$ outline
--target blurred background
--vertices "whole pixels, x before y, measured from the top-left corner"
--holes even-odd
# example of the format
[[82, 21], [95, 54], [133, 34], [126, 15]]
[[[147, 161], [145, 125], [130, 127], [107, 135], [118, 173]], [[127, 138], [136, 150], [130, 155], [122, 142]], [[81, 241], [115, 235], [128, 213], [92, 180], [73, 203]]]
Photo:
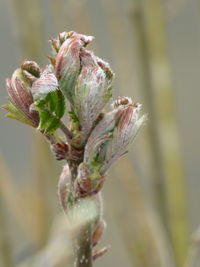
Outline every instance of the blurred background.
[[[110, 63], [116, 75], [115, 88], [115, 96], [122, 95], [128, 96], [143, 104], [143, 113], [148, 113], [148, 121], [137, 137], [129, 153], [114, 165], [108, 175], [103, 192], [105, 219], [107, 223], [107, 228], [100, 246], [110, 243], [111, 247], [108, 253], [97, 261], [93, 266], [156, 267], [200, 267], [200, 231], [198, 227], [200, 220], [199, 204], [200, 200], [200, 144], [199, 140], [200, 132], [199, 108], [200, 94], [200, 0], [33, 0], [0, 0], [0, 85], [0, 105], [6, 103], [5, 77], [9, 77], [24, 59], [34, 60], [43, 66], [48, 62], [47, 57], [50, 53], [50, 46], [47, 41], [50, 36], [56, 37], [59, 32], [74, 30], [81, 33], [95, 36], [95, 40], [90, 47], [97, 55]], [[0, 266], [4, 267], [17, 266], [36, 253], [42, 257], [50, 249], [50, 257], [59, 257], [53, 242], [64, 228], [57, 198], [57, 181], [63, 163], [55, 161], [51, 154], [47, 143], [32, 129], [4, 117], [2, 110], [0, 118]], [[65, 262], [54, 264], [53, 260], [48, 266], [67, 266]], [[49, 242], [53, 245], [49, 249]]]

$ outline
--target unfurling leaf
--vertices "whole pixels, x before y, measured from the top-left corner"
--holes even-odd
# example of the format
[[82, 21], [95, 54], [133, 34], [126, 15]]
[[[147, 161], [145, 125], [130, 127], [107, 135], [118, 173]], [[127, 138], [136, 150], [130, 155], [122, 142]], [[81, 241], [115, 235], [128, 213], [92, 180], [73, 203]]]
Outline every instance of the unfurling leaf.
[[63, 33], [58, 40], [53, 40], [52, 45], [56, 53], [55, 70], [56, 76], [58, 80], [60, 89], [64, 94], [73, 106], [73, 99], [76, 81], [80, 72], [81, 66], [80, 52], [82, 48], [92, 41], [93, 37], [80, 34], [73, 32]]
[[39, 116], [40, 120], [38, 128], [40, 130], [44, 130], [46, 134], [47, 133], [51, 133], [55, 131], [59, 128], [61, 123], [59, 119], [51, 114], [48, 110], [41, 110], [43, 111], [39, 111]]
[[44, 97], [34, 102], [33, 106], [32, 104], [32, 109], [37, 110], [39, 113], [39, 118], [40, 120], [38, 128], [40, 130], [44, 130], [45, 133], [51, 133], [55, 131], [60, 127], [61, 123], [60, 119], [62, 118], [65, 112], [65, 100], [63, 95], [61, 91], [60, 90], [56, 90], [52, 92], [50, 92]]
[[[38, 115], [36, 111], [30, 110], [30, 106], [32, 105], [33, 101], [33, 97], [30, 90], [29, 85], [27, 84], [22, 72], [21, 69], [17, 69], [13, 74], [11, 79], [6, 79], [6, 85], [9, 97], [9, 101], [12, 105], [7, 105], [7, 110], [8, 108], [11, 114], [8, 114], [7, 116], [21, 121], [21, 122], [25, 123], [34, 127], [37, 127], [38, 123]], [[4, 108], [5, 110], [5, 105]]]
[[108, 64], [94, 55], [91, 51], [86, 50], [82, 50], [80, 54], [81, 64], [81, 71], [77, 80], [75, 88], [74, 100], [74, 109], [79, 117], [82, 133], [84, 143], [94, 125], [94, 123], [97, 119], [102, 110], [106, 105], [112, 95], [111, 92], [111, 86], [113, 79], [114, 75]]
[[74, 111], [69, 111], [68, 113], [70, 117], [70, 118], [74, 123], [78, 123], [79, 122], [79, 118], [78, 117]]
[[23, 123], [31, 126], [34, 127], [34, 126], [31, 120], [27, 119], [13, 104], [6, 104], [8, 105], [4, 105], [1, 107], [9, 112], [6, 115], [6, 117], [8, 117], [19, 121]]
[[59, 118], [53, 117], [52, 117], [48, 119], [46, 123], [45, 132], [46, 133], [52, 133], [57, 130], [60, 126], [61, 124], [60, 120], [57, 119]]
[[55, 112], [55, 114], [58, 118], [62, 118], [65, 112], [65, 101], [64, 96], [60, 90], [55, 90], [57, 91], [51, 92], [49, 93], [47, 99], [49, 100], [49, 104], [50, 110], [51, 112]]
[[135, 137], [138, 131], [143, 124], [146, 119], [145, 115], [139, 118], [139, 113], [141, 105], [137, 103], [132, 103], [132, 99], [124, 97], [120, 97], [113, 103], [114, 110], [105, 114], [105, 115], [102, 119], [96, 126], [89, 137], [85, 147], [84, 160], [92, 169], [92, 163], [97, 156], [101, 163], [101, 167], [99, 171], [103, 176], [114, 161], [115, 161], [126, 152], [127, 148], [131, 143]]

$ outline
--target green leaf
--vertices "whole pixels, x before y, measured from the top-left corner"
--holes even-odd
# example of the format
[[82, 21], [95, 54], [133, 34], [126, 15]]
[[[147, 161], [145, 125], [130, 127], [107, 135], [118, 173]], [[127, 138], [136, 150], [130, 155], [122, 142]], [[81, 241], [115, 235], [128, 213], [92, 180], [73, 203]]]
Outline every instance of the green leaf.
[[2, 108], [12, 113], [18, 114], [22, 114], [21, 113], [13, 104], [5, 104], [7, 105], [3, 105]]
[[27, 119], [24, 117], [20, 117], [13, 113], [7, 113], [5, 116], [16, 120], [27, 125], [34, 127], [34, 126], [31, 121]]
[[49, 101], [49, 107], [51, 112], [55, 112], [55, 115], [59, 118], [60, 118], [64, 115], [65, 109], [65, 100], [64, 96], [60, 90], [56, 90], [56, 91], [49, 93], [47, 97]]
[[78, 117], [74, 111], [69, 111], [68, 113], [71, 119], [74, 123], [79, 122], [79, 118]]
[[36, 110], [41, 111], [45, 109], [45, 110], [49, 110], [49, 112], [59, 118], [63, 117], [63, 116], [65, 112], [65, 100], [64, 96], [60, 90], [56, 90], [47, 94], [45, 98], [35, 101], [34, 104]]
[[49, 108], [50, 112], [53, 112], [51, 113], [55, 112], [57, 105], [58, 100], [57, 91], [52, 91], [54, 92], [50, 92], [47, 96], [46, 99], [49, 105]]
[[38, 129], [43, 130], [45, 130], [48, 120], [51, 118], [51, 115], [48, 110], [42, 110], [44, 111], [39, 111], [39, 115], [40, 121], [38, 127]]
[[5, 116], [19, 121], [23, 123], [33, 127], [33, 123], [28, 119], [24, 115], [24, 114], [19, 111], [13, 104], [5, 104], [7, 105], [3, 105], [2, 108], [8, 111], [8, 112]]
[[44, 99], [41, 99], [34, 102], [34, 105], [35, 109], [39, 111], [40, 110], [44, 109], [47, 102], [45, 97]]
[[61, 123], [56, 117], [51, 117], [46, 123], [46, 127], [45, 132], [47, 133], [51, 133], [55, 131], [60, 127]]
[[47, 133], [51, 133], [55, 131], [59, 128], [61, 123], [59, 119], [55, 116], [51, 114], [48, 110], [44, 110], [39, 112], [40, 122], [38, 128], [38, 129], [43, 130]]
[[47, 94], [46, 97], [41, 99], [34, 102], [35, 109], [39, 112], [40, 121], [39, 124], [38, 129], [43, 130], [47, 133], [53, 132], [59, 128], [61, 123], [60, 118], [64, 115], [65, 109], [65, 101], [64, 96], [60, 90], [56, 90]]
[[107, 90], [106, 94], [104, 96], [106, 99], [110, 99], [112, 96], [112, 86], [110, 86]]
[[57, 95], [58, 99], [57, 104], [55, 111], [55, 113], [59, 118], [63, 117], [63, 114], [64, 116], [66, 106], [65, 105], [65, 100], [64, 96], [60, 90], [57, 90]]
[[50, 94], [55, 92], [51, 92], [41, 98], [37, 100], [34, 102], [34, 106], [35, 110], [40, 111], [41, 111], [48, 108], [48, 104], [50, 103], [51, 99], [51, 98]]

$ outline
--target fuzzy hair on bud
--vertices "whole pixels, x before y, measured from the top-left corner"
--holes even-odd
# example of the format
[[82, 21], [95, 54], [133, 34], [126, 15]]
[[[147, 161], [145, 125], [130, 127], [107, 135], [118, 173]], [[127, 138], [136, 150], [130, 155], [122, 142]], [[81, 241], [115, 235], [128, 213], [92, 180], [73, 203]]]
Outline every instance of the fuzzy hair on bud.
[[70, 101], [73, 103], [73, 99], [76, 80], [78, 77], [80, 70], [81, 66], [80, 55], [81, 49], [84, 47], [93, 40], [93, 37], [80, 34], [73, 32], [72, 32], [68, 38], [63, 42], [58, 51], [55, 62], [55, 73], [57, 78], [59, 82], [59, 85], [61, 90], [68, 99]]
[[105, 173], [112, 164], [115, 161], [125, 153], [128, 147], [133, 141], [136, 135], [141, 127], [144, 123], [146, 119], [146, 116], [139, 117], [139, 113], [141, 106], [141, 105], [136, 103], [134, 104], [125, 104], [120, 118], [118, 123], [113, 132], [113, 136], [111, 140], [108, 143], [106, 148], [105, 159], [104, 163], [101, 169], [101, 173]]
[[[95, 121], [98, 117], [100, 113], [107, 103], [112, 95], [111, 92], [111, 86], [113, 79], [113, 72], [109, 69], [108, 64], [96, 57], [94, 55], [91, 51], [85, 50], [80, 53], [81, 63], [81, 71], [77, 80], [77, 83], [75, 87], [74, 104], [74, 108], [80, 120], [80, 122], [85, 138], [87, 137], [91, 130]], [[108, 68], [110, 73], [107, 76]], [[98, 63], [101, 62], [101, 64]]]

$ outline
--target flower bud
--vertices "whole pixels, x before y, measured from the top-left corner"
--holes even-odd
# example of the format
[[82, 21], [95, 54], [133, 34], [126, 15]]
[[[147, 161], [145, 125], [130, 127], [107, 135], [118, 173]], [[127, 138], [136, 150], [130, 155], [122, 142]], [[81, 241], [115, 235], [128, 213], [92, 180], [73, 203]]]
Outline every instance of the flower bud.
[[122, 155], [124, 154], [128, 146], [133, 140], [136, 134], [141, 126], [145, 120], [145, 116], [139, 117], [139, 112], [141, 105], [137, 104], [133, 104], [131, 99], [124, 97], [119, 97], [113, 104], [114, 110], [106, 114], [103, 119], [99, 122], [92, 132], [89, 138], [85, 147], [84, 160], [90, 167], [94, 160], [100, 164], [99, 173], [103, 176], [107, 170], [114, 161]]
[[[12, 113], [15, 113], [16, 116], [9, 116], [18, 119], [17, 116], [21, 117], [24, 116], [24, 118], [28, 121], [24, 122], [30, 124], [35, 127], [38, 125], [38, 121], [39, 121], [38, 115], [36, 111], [32, 111], [31, 112], [30, 107], [33, 102], [33, 97], [30, 90], [24, 80], [23, 74], [21, 70], [22, 69], [17, 69], [13, 74], [11, 80], [10, 79], [6, 79], [6, 85], [9, 96], [9, 100], [13, 106], [14, 107], [7, 105], [3, 107]], [[18, 120], [22, 120], [22, 118]], [[15, 108], [16, 110], [13, 109]], [[29, 121], [30, 123], [27, 122]]]
[[[58, 52], [56, 57], [55, 66], [55, 70], [56, 76], [59, 81], [59, 86], [61, 90], [68, 99], [72, 105], [73, 102], [73, 98], [74, 94], [75, 83], [80, 71], [81, 66], [80, 53], [81, 49], [86, 46], [86, 45], [92, 41], [93, 37], [79, 34], [74, 32], [71, 32], [68, 38], [64, 41], [60, 47], [58, 45]], [[62, 41], [65, 39], [63, 36]]]
[[105, 145], [112, 137], [114, 128], [115, 128], [122, 113], [122, 107], [115, 109], [105, 114], [104, 116], [96, 126], [93, 130], [89, 137], [85, 147], [84, 160], [84, 162], [88, 162], [88, 163], [92, 162], [94, 158], [96, 158], [97, 154], [100, 161], [104, 160], [105, 147], [104, 143]]
[[82, 131], [78, 133], [79, 136], [75, 137], [74, 142], [79, 141], [81, 148], [96, 123], [98, 117], [102, 110], [108, 102], [111, 96], [111, 87], [114, 75], [108, 64], [101, 59], [97, 57], [90, 51], [85, 50], [85, 46], [93, 40], [93, 37], [80, 34], [73, 32], [68, 33], [64, 32], [59, 35], [58, 39], [51, 39], [52, 46], [55, 52], [55, 61], [51, 59], [52, 64], [55, 69], [55, 73], [59, 83], [59, 87], [64, 94], [68, 99], [71, 105], [72, 111], [77, 116], [79, 125]]
[[109, 143], [108, 141], [105, 156], [106, 154], [105, 160], [101, 169], [101, 173], [105, 173], [112, 163], [116, 160], [126, 152], [127, 148], [132, 142], [136, 135], [138, 131], [141, 127], [146, 119], [146, 115], [143, 115], [143, 116], [139, 118], [139, 113], [141, 106], [140, 104], [136, 103], [132, 103], [131, 99], [127, 98], [119, 98], [114, 104], [115, 106], [119, 104], [119, 101], [123, 106], [123, 110], [118, 123], [115, 128], [113, 132], [113, 136]]
[[102, 110], [108, 102], [111, 96], [110, 90], [114, 74], [109, 67], [109, 65], [95, 56], [91, 51], [82, 50], [80, 54], [81, 62], [81, 71], [77, 79], [77, 82], [75, 87], [74, 104], [74, 108], [77, 115], [79, 119], [80, 124], [82, 128], [83, 139], [86, 139], [99, 115]]
[[73, 31], [69, 31], [71, 32], [65, 32], [59, 33], [58, 38], [50, 38], [50, 40], [49, 40], [51, 44], [52, 48], [53, 55], [56, 56], [58, 53], [61, 46], [64, 42], [67, 39], [73, 36], [76, 33]]

